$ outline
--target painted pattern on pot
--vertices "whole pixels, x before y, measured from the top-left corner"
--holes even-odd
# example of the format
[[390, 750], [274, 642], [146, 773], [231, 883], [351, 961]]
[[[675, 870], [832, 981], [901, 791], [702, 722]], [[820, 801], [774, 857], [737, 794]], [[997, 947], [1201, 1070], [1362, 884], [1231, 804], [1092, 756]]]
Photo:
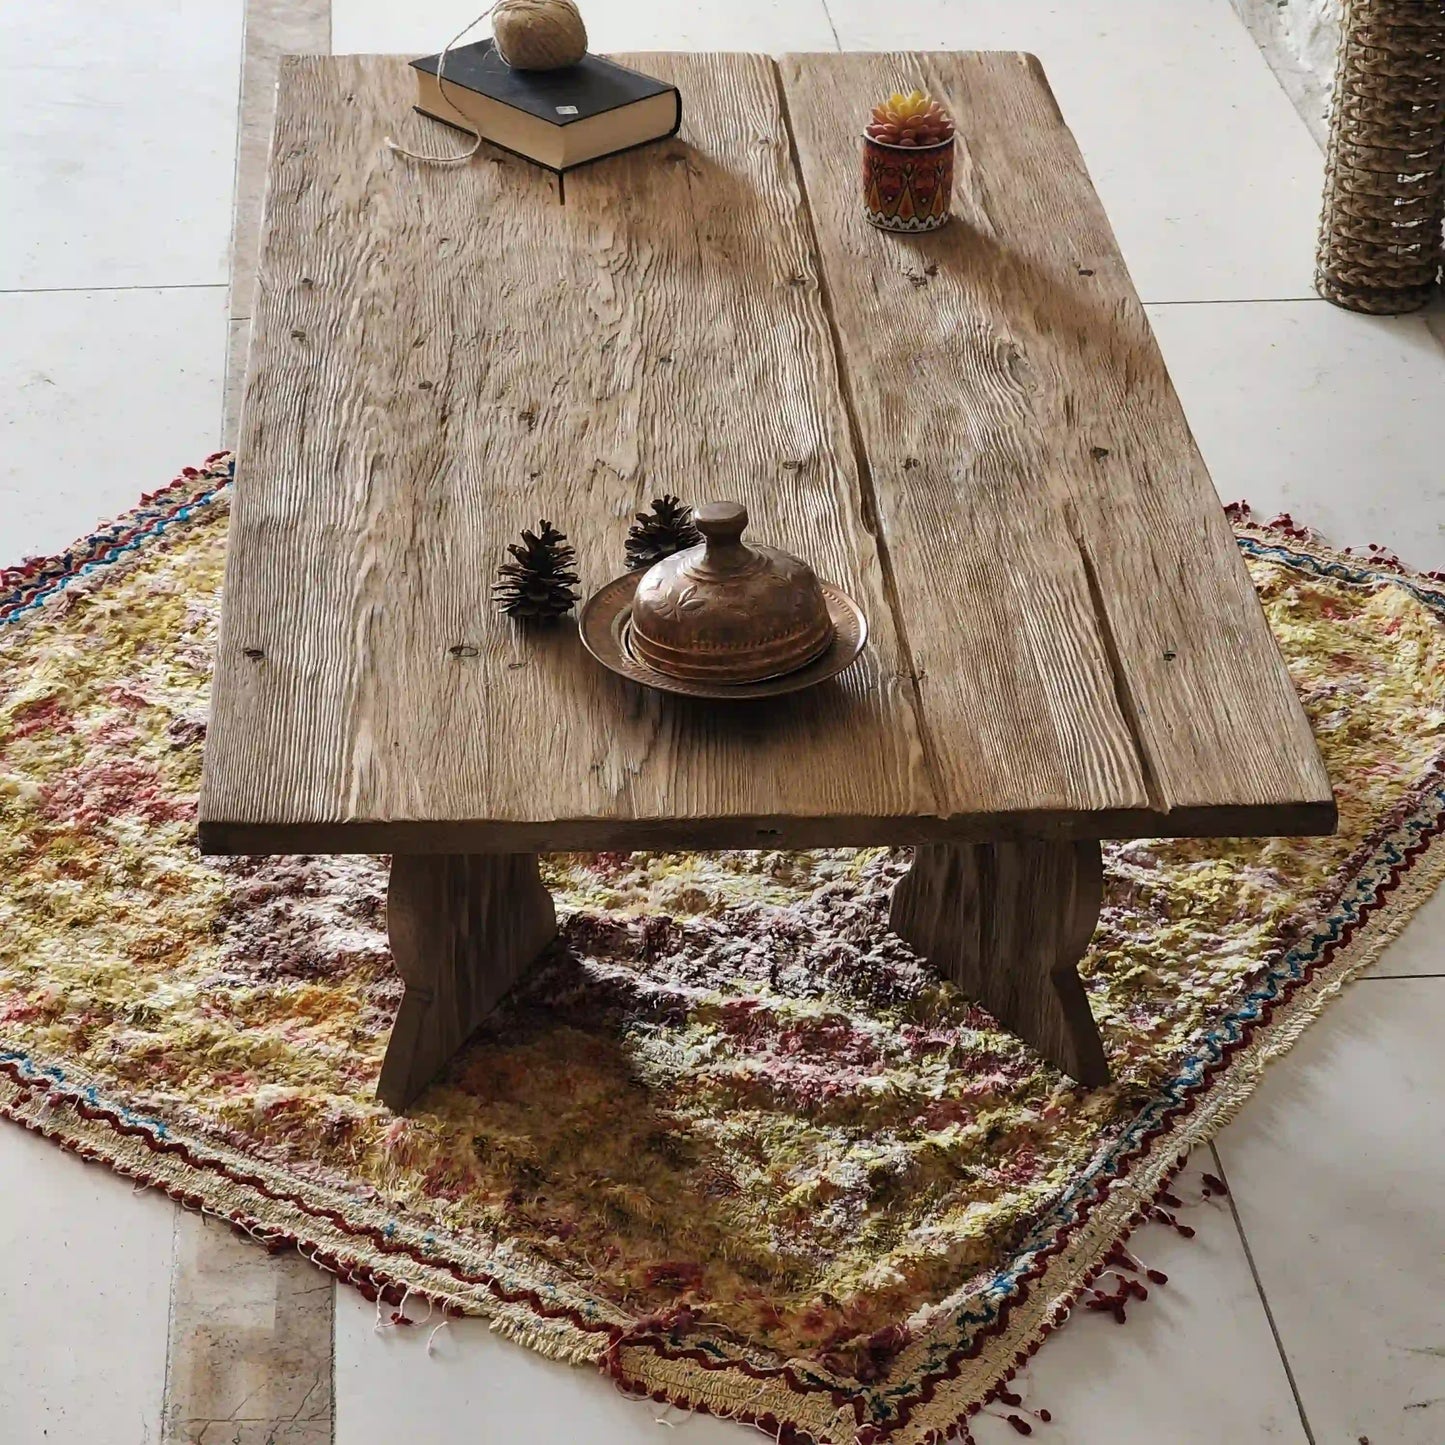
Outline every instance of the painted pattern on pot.
[[931, 146], [895, 146], [863, 136], [862, 180], [865, 214], [870, 223], [882, 229], [904, 232], [931, 231], [944, 225], [949, 218], [953, 176], [954, 142], [952, 138]]

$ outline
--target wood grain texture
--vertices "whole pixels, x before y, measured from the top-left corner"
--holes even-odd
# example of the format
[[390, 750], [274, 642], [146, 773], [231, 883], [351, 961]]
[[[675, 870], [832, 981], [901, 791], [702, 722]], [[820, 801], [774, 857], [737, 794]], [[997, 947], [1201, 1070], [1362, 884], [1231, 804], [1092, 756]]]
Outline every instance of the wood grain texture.
[[[283, 69], [201, 813], [208, 851], [506, 852], [572, 848], [805, 846], [1000, 838], [1328, 831], [1335, 818], [1327, 778], [1098, 202], [1036, 62], [1024, 55], [798, 56], [626, 56], [687, 93], [680, 138], [555, 177], [487, 148], [467, 168], [416, 168], [383, 149], [388, 130], [412, 137], [411, 78], [401, 58], [289, 59]], [[723, 707], [652, 694], [605, 673], [582, 654], [573, 622], [526, 631], [490, 611], [488, 586], [507, 539], [545, 515], [572, 535], [587, 592], [621, 570], [629, 515], [660, 492], [746, 502], [757, 538], [798, 550], [861, 601], [873, 631], [865, 659], [835, 682], [781, 702]], [[937, 90], [959, 114], [957, 220], [939, 234], [909, 238], [872, 231], [859, 207], [857, 127], [868, 98], [906, 80]]]
[[379, 1078], [377, 1096], [396, 1112], [405, 1109], [428, 1085], [557, 933], [554, 902], [540, 878], [536, 854], [498, 855], [393, 856], [387, 902], [387, 925], [394, 962], [406, 985]]
[[[491, 149], [466, 168], [415, 167], [383, 149], [387, 132], [417, 139], [426, 123], [410, 114], [413, 80], [402, 58], [289, 59], [283, 64], [201, 812], [202, 845], [214, 851], [489, 850], [613, 846], [649, 836], [698, 845], [775, 845], [837, 825], [862, 839], [937, 811], [872, 543], [773, 66], [763, 57], [646, 57], [639, 63], [679, 83], [690, 98], [681, 138], [569, 175], [563, 206], [555, 177]], [[770, 707], [688, 705], [613, 679], [582, 653], [573, 621], [529, 632], [492, 613], [488, 589], [507, 540], [545, 515], [571, 535], [588, 592], [622, 570], [629, 515], [663, 491], [744, 500], [758, 538], [800, 551], [862, 603], [874, 630], [867, 656], [836, 682]]]
[[[780, 67], [882, 546], [908, 636], [945, 818], [1080, 811], [1100, 821], [1116, 809], [1147, 812], [1141, 832], [1329, 831], [1335, 811], [1323, 766], [1096, 194], [1036, 58], [1013, 53], [788, 56]], [[959, 134], [954, 222], [930, 236], [897, 236], [868, 226], [859, 201], [857, 130], [873, 98], [918, 85], [951, 107]]]
[[1037, 842], [924, 846], [918, 849], [910, 871], [895, 888], [890, 914], [891, 928], [1011, 1031], [1076, 1080], [1092, 1088], [1108, 1082], [1109, 1074], [1101, 1039], [1076, 969], [1097, 924], [1102, 894], [1102, 860], [1098, 842], [1087, 840], [1068, 843]]

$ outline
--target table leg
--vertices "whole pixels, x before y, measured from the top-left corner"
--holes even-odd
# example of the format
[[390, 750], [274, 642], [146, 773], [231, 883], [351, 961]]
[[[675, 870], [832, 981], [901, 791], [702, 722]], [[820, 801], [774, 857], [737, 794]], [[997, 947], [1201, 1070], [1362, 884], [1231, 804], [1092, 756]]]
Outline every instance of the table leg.
[[1079, 1082], [1092, 1087], [1108, 1083], [1109, 1076], [1101, 1039], [1076, 970], [1097, 922], [1102, 892], [1102, 867], [1099, 843], [1029, 841], [919, 846], [912, 869], [895, 888], [890, 915], [892, 929], [1009, 1029]]
[[536, 854], [502, 855], [394, 855], [386, 904], [392, 954], [406, 987], [381, 1070], [377, 1094], [392, 1110], [403, 1111], [430, 1083], [558, 931], [552, 897], [540, 879]]

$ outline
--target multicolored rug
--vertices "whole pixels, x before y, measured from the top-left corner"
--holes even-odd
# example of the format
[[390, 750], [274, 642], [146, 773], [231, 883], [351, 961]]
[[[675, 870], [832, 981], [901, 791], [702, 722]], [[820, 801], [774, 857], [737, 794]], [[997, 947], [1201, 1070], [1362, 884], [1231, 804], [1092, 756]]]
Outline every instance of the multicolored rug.
[[1341, 831], [1331, 839], [1127, 843], [1107, 848], [1107, 902], [1083, 972], [1117, 1083], [1083, 1092], [932, 974], [886, 928], [886, 899], [907, 858], [889, 850], [553, 857], [546, 868], [566, 922], [550, 961], [408, 1117], [394, 1117], [371, 1096], [399, 992], [384, 936], [384, 859], [352, 858], [201, 859], [193, 826], [227, 516], [228, 458], [215, 457], [64, 557], [0, 575], [0, 1109], [22, 1123], [280, 1246], [289, 1242], [369, 1295], [490, 1315], [497, 1329], [550, 1355], [603, 1366], [626, 1388], [752, 1422], [783, 1440], [921, 1442], [960, 1432], [1107, 1265], [1125, 1267], [1118, 1244], [1149, 1211], [1184, 1153], [1219, 1128], [1326, 1001], [1369, 962], [1445, 872], [1445, 749], [1445, 587], [1378, 555], [1351, 558], [1293, 529], [1238, 522], [1239, 541], [1312, 720], [1339, 796]]

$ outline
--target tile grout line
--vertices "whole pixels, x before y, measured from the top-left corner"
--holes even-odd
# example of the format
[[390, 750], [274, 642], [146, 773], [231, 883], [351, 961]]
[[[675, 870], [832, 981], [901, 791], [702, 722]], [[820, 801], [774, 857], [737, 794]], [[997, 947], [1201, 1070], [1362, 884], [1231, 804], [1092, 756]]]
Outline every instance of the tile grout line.
[[224, 340], [225, 349], [222, 375], [220, 415], [216, 436], [217, 448], [225, 449], [228, 441], [230, 388], [232, 383], [233, 349], [231, 342], [234, 322], [235, 240], [240, 200], [239, 183], [244, 129], [245, 83], [249, 48], [252, 36], [252, 6], [248, 0], [240, 0], [242, 18], [235, 109], [235, 141], [233, 146], [232, 205], [227, 266], [227, 304], [228, 320]]
[[[252, 5], [249, 0], [240, 0], [242, 21], [236, 83], [235, 122], [231, 194], [232, 204], [230, 234], [231, 238], [227, 260], [227, 280], [228, 294], [234, 282], [235, 270], [235, 231], [240, 198], [239, 185], [244, 118], [246, 64], [252, 36]], [[234, 297], [228, 296], [228, 312], [234, 303]]]
[[1308, 1445], [1317, 1445], [1298, 1385], [1244, 1228], [1233, 1188], [1230, 1184], [1214, 1140], [1209, 1140], [1208, 1147], [1216, 1169], [1226, 1186], [1226, 1197], [1239, 1239], [1284, 1371]]
[[1289, 305], [1303, 303], [1331, 304], [1318, 295], [1313, 293], [1306, 295], [1275, 297], [1215, 298], [1198, 298], [1167, 300], [1153, 300], [1141, 297], [1141, 304], [1147, 307], [1158, 306], [1199, 306], [1222, 305], [1227, 306], [1250, 305]]
[[209, 290], [226, 290], [229, 286], [229, 281], [207, 283], [127, 284], [127, 285], [0, 288], [0, 295], [36, 295], [128, 292], [136, 291], [151, 292], [200, 289]]
[[163, 1441], [166, 1435], [166, 1413], [169, 1406], [176, 1302], [176, 1288], [178, 1276], [178, 1238], [181, 1206], [173, 1201], [173, 1209], [171, 1225], [171, 1251], [169, 1263], [169, 1280], [167, 1294], [166, 1337], [163, 1372], [161, 1382], [158, 1440]]

